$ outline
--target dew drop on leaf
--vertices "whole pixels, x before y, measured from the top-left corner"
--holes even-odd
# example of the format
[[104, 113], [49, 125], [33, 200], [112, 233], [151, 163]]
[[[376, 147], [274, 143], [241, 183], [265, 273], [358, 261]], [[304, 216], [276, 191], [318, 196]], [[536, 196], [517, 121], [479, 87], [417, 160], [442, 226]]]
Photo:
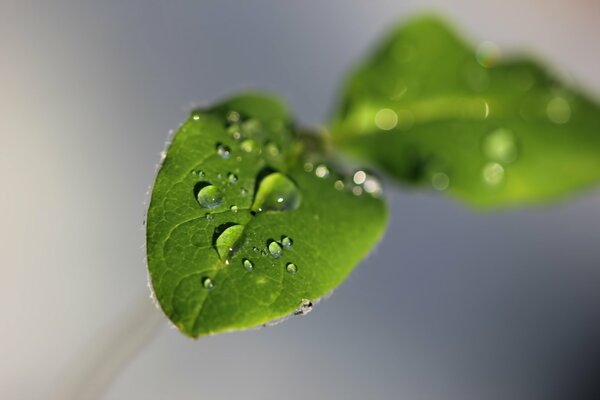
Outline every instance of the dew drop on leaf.
[[286, 266], [286, 271], [291, 274], [295, 274], [296, 273], [298, 269], [296, 265], [293, 263], [287, 263]]
[[439, 191], [443, 191], [447, 189], [449, 185], [449, 178], [447, 174], [440, 172], [438, 172], [432, 175], [431, 182], [433, 188]]
[[313, 309], [313, 302], [307, 299], [302, 299], [300, 305], [296, 311], [295, 310], [294, 315], [305, 315], [312, 311]]
[[284, 248], [288, 249], [292, 247], [293, 243], [293, 241], [290, 237], [286, 236], [283, 236], [281, 242]]
[[243, 243], [242, 236], [244, 229], [244, 225], [232, 225], [223, 229], [219, 226], [215, 231], [216, 240], [214, 244], [218, 254], [222, 260], [227, 262], [229, 258], [230, 258], [237, 253]]
[[330, 172], [327, 166], [323, 164], [318, 165], [315, 170], [315, 175], [320, 178], [324, 178], [329, 176]]
[[228, 176], [228, 181], [233, 184], [237, 183], [238, 179], [238, 177], [234, 174], [233, 173], [229, 173]]
[[254, 265], [251, 260], [248, 259], [244, 259], [242, 262], [243, 267], [248, 271], [252, 271], [254, 267]]
[[228, 159], [230, 157], [231, 151], [229, 147], [221, 143], [218, 143], [216, 147], [216, 151], [218, 155], [224, 159]]
[[224, 196], [222, 192], [214, 185], [209, 184], [202, 187], [197, 193], [197, 200], [200, 205], [205, 208], [214, 208], [220, 205], [223, 201]]
[[280, 244], [278, 242], [274, 241], [270, 241], [267, 246], [269, 253], [272, 257], [277, 258], [281, 257], [282, 253], [282, 248]]
[[256, 212], [267, 211], [290, 211], [298, 208], [301, 202], [301, 195], [295, 183], [283, 174], [277, 172], [267, 175], [259, 184], [258, 189], [251, 209]]
[[512, 132], [507, 129], [502, 128], [495, 130], [486, 136], [483, 143], [483, 152], [486, 157], [493, 161], [505, 163], [514, 162], [517, 158], [517, 146], [515, 138]]
[[483, 178], [486, 183], [493, 186], [497, 185], [503, 181], [505, 172], [501, 164], [494, 162], [490, 162], [483, 167], [482, 174]]
[[215, 286], [215, 285], [211, 278], [207, 277], [203, 277], [201, 280], [201, 284], [203, 288], [210, 290], [214, 288]]
[[561, 97], [556, 97], [549, 101], [546, 108], [546, 112], [549, 119], [553, 122], [557, 124], [563, 124], [569, 121], [571, 114], [571, 108], [567, 100]]
[[249, 153], [253, 152], [256, 148], [256, 143], [254, 140], [250, 139], [245, 139], [240, 143], [240, 147], [244, 152]]
[[265, 147], [266, 153], [272, 157], [276, 157], [279, 156], [280, 152], [279, 147], [273, 142], [267, 142], [265, 145]]

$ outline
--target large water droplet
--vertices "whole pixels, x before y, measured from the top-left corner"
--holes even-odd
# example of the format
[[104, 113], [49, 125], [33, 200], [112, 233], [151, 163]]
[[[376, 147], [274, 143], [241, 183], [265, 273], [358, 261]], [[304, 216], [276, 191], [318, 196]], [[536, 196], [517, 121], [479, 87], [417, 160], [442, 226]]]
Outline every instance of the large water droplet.
[[483, 149], [485, 156], [494, 161], [505, 163], [514, 162], [517, 158], [517, 146], [515, 138], [513, 134], [510, 130], [501, 128], [494, 131], [489, 134], [484, 138]]
[[282, 253], [282, 249], [281, 245], [277, 242], [276, 241], [273, 241], [269, 242], [267, 247], [270, 255], [275, 258], [277, 258], [281, 257]]
[[549, 101], [546, 108], [546, 112], [549, 119], [553, 122], [557, 124], [563, 124], [569, 121], [571, 114], [571, 108], [567, 100], [561, 97], [556, 97]]
[[293, 263], [287, 263], [286, 266], [286, 271], [291, 274], [294, 274], [298, 271], [298, 267]]
[[244, 259], [242, 262], [243, 267], [248, 271], [252, 271], [254, 267], [254, 265], [251, 260], [248, 259]]
[[229, 147], [221, 143], [218, 143], [216, 146], [216, 151], [218, 155], [224, 159], [228, 159], [230, 156], [231, 155], [231, 151]]
[[215, 237], [216, 235], [215, 246], [217, 251], [221, 259], [227, 262], [234, 255], [239, 251], [243, 242], [242, 238], [244, 229], [244, 225], [232, 225], [225, 228], [219, 227], [215, 230]]
[[276, 172], [268, 175], [259, 183], [258, 189], [251, 209], [256, 212], [265, 211], [287, 211], [297, 209], [301, 202], [301, 195], [295, 183], [286, 176], [280, 173]]
[[215, 286], [215, 285], [212, 279], [208, 277], [203, 277], [201, 280], [201, 284], [203, 288], [210, 290], [214, 288]]
[[305, 315], [312, 311], [313, 309], [313, 302], [307, 299], [302, 299], [300, 305], [296, 311], [295, 310], [294, 315]]
[[224, 196], [222, 192], [215, 185], [208, 184], [200, 188], [200, 189], [197, 193], [197, 200], [200, 205], [205, 208], [214, 208], [218, 206], [223, 202]]
[[293, 241], [290, 237], [286, 236], [283, 236], [281, 240], [281, 244], [282, 244], [284, 248], [288, 249], [292, 247], [293, 243]]
[[482, 171], [482, 176], [485, 182], [490, 185], [494, 186], [499, 184], [503, 181], [505, 172], [501, 164], [496, 162], [492, 162], [485, 165]]

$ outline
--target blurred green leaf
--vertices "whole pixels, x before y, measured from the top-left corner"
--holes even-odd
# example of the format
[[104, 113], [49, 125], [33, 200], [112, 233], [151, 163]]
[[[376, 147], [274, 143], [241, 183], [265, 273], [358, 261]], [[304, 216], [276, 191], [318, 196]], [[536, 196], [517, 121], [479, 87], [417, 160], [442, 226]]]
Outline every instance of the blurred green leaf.
[[585, 96], [566, 87], [530, 59], [501, 60], [500, 49], [493, 43], [483, 42], [473, 51], [450, 29], [437, 18], [423, 17], [409, 22], [390, 34], [369, 58], [352, 72], [346, 84], [341, 103], [332, 125], [334, 146], [357, 157], [369, 160], [403, 182], [431, 186], [478, 205], [505, 205], [537, 202], [561, 196], [600, 181], [600, 107]]
[[[324, 165], [311, 164], [313, 155], [305, 154], [304, 144], [296, 135], [285, 107], [275, 98], [257, 94], [237, 97], [208, 110], [195, 111], [176, 134], [156, 178], [147, 217], [147, 261], [155, 296], [163, 311], [182, 332], [192, 337], [254, 327], [294, 313], [308, 313], [313, 303], [339, 285], [382, 235], [388, 215], [384, 203], [371, 194], [348, 190], [342, 187], [343, 178]], [[365, 192], [379, 193], [366, 185]]]

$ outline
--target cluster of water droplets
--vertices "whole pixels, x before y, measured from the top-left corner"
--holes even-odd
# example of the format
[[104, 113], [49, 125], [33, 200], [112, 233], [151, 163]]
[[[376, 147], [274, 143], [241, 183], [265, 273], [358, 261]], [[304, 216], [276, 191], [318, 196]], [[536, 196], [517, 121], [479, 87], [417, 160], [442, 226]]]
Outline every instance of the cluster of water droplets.
[[332, 180], [334, 188], [339, 191], [346, 190], [357, 196], [361, 196], [364, 192], [374, 197], [381, 197], [383, 193], [383, 190], [381, 182], [376, 176], [363, 170], [358, 170], [348, 175], [338, 175], [334, 176], [330, 169], [327, 165], [319, 163], [315, 165], [313, 162], [308, 161], [304, 163], [304, 170], [308, 173], [314, 173], [315, 176], [322, 179], [329, 178]]

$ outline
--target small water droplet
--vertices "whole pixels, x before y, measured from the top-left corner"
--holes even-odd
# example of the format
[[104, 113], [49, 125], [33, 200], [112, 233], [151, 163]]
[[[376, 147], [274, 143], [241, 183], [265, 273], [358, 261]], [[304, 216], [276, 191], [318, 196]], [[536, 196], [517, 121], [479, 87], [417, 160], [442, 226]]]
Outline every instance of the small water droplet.
[[360, 186], [354, 186], [352, 189], [352, 193], [357, 196], [358, 196], [362, 195], [363, 191], [363, 188]]
[[499, 61], [501, 56], [501, 51], [499, 47], [494, 43], [490, 41], [483, 41], [478, 47], [476, 51], [476, 59], [479, 64], [483, 67], [487, 68], [491, 68], [496, 65]]
[[367, 175], [366, 179], [363, 185], [364, 191], [370, 194], [375, 197], [378, 197], [382, 195], [383, 191], [382, 185], [378, 178], [372, 175]]
[[262, 256], [266, 256], [267, 255], [267, 251], [266, 250], [262, 250], [261, 253]]
[[281, 257], [282, 253], [282, 248], [280, 244], [278, 242], [274, 241], [270, 241], [267, 246], [269, 254], [274, 258], [278, 258]]
[[298, 270], [297, 266], [293, 263], [287, 263], [286, 266], [286, 271], [291, 274], [295, 274]]
[[200, 119], [199, 115], [193, 115], [192, 119], [197, 121], [198, 120]]
[[228, 260], [238, 252], [244, 241], [243, 239], [244, 225], [231, 225], [222, 230], [222, 227], [218, 227], [215, 231], [215, 236], [217, 235], [214, 245], [221, 259], [228, 263]]
[[505, 163], [514, 162], [517, 158], [517, 146], [515, 138], [512, 132], [507, 129], [502, 128], [495, 130], [486, 136], [483, 143], [483, 149], [485, 156], [494, 161]]
[[256, 143], [254, 140], [250, 139], [245, 139], [240, 143], [240, 147], [244, 152], [249, 153], [253, 152], [256, 148]]
[[280, 150], [278, 146], [273, 142], [267, 142], [265, 145], [265, 147], [266, 153], [272, 157], [276, 157], [279, 156], [280, 152]]
[[209, 221], [211, 221], [215, 218], [214, 217], [212, 214], [208, 213], [205, 214], [205, 219]]
[[258, 189], [251, 209], [256, 212], [267, 211], [287, 211], [297, 209], [301, 202], [301, 196], [296, 184], [286, 176], [280, 173], [276, 172], [268, 175], [259, 183]]
[[390, 130], [397, 126], [398, 121], [398, 117], [397, 113], [393, 110], [388, 108], [383, 108], [378, 111], [375, 116], [374, 122], [377, 127], [382, 130]]
[[224, 196], [222, 192], [214, 185], [209, 184], [202, 187], [197, 193], [197, 200], [200, 205], [205, 208], [214, 208], [220, 205], [223, 201]]
[[306, 172], [312, 172], [312, 171], [314, 167], [312, 163], [308, 162], [306, 162], [303, 167]]
[[202, 287], [206, 289], [211, 290], [215, 287], [215, 285], [211, 278], [207, 277], [203, 277], [201, 280]]
[[315, 175], [320, 178], [324, 178], [329, 176], [330, 174], [330, 172], [327, 166], [323, 164], [321, 164], [317, 166], [315, 170]]
[[434, 173], [431, 179], [431, 183], [434, 189], [439, 190], [437, 191], [442, 191], [447, 189], [449, 185], [449, 178], [447, 174], [440, 172], [436, 173]]
[[546, 108], [546, 112], [549, 119], [553, 122], [557, 124], [563, 124], [569, 121], [571, 116], [571, 108], [568, 101], [561, 97], [556, 97], [549, 101]]
[[229, 122], [238, 122], [240, 119], [240, 115], [238, 112], [234, 111], [230, 111], [227, 115], [227, 117], [226, 117]]
[[253, 247], [253, 251], [256, 253], [259, 253], [260, 251], [258, 247]]
[[252, 271], [254, 267], [254, 265], [251, 260], [247, 259], [243, 259], [242, 264], [244, 268], [248, 271]]
[[235, 175], [236, 174], [230, 173], [228, 175], [228, 181], [233, 184], [237, 183], [238, 179], [239, 178]]
[[496, 162], [491, 162], [486, 164], [482, 170], [482, 177], [486, 183], [493, 186], [497, 185], [503, 181], [505, 173], [504, 169], [502, 165]]
[[245, 188], [242, 188], [240, 191], [241, 196], [245, 196], [243, 197], [247, 196], [248, 192]]
[[363, 185], [366, 180], [367, 175], [366, 174], [364, 171], [359, 170], [354, 173], [353, 178], [354, 183], [358, 185]]
[[305, 315], [312, 311], [313, 309], [313, 302], [307, 299], [302, 299], [298, 308], [294, 313], [294, 315]]
[[334, 188], [337, 190], [343, 190], [345, 186], [344, 182], [341, 180], [336, 180], [334, 184]]
[[218, 143], [216, 147], [216, 151], [218, 155], [224, 159], [228, 159], [230, 157], [231, 151], [229, 147], [221, 143]]
[[283, 236], [281, 242], [284, 248], [288, 249], [292, 247], [293, 243], [293, 241], [290, 237], [286, 236]]
[[236, 205], [232, 205], [230, 208], [230, 211], [234, 213], [237, 213], [238, 211], [238, 207]]
[[222, 180], [223, 178], [223, 174], [221, 173], [217, 173], [216, 177], [218, 180]]

